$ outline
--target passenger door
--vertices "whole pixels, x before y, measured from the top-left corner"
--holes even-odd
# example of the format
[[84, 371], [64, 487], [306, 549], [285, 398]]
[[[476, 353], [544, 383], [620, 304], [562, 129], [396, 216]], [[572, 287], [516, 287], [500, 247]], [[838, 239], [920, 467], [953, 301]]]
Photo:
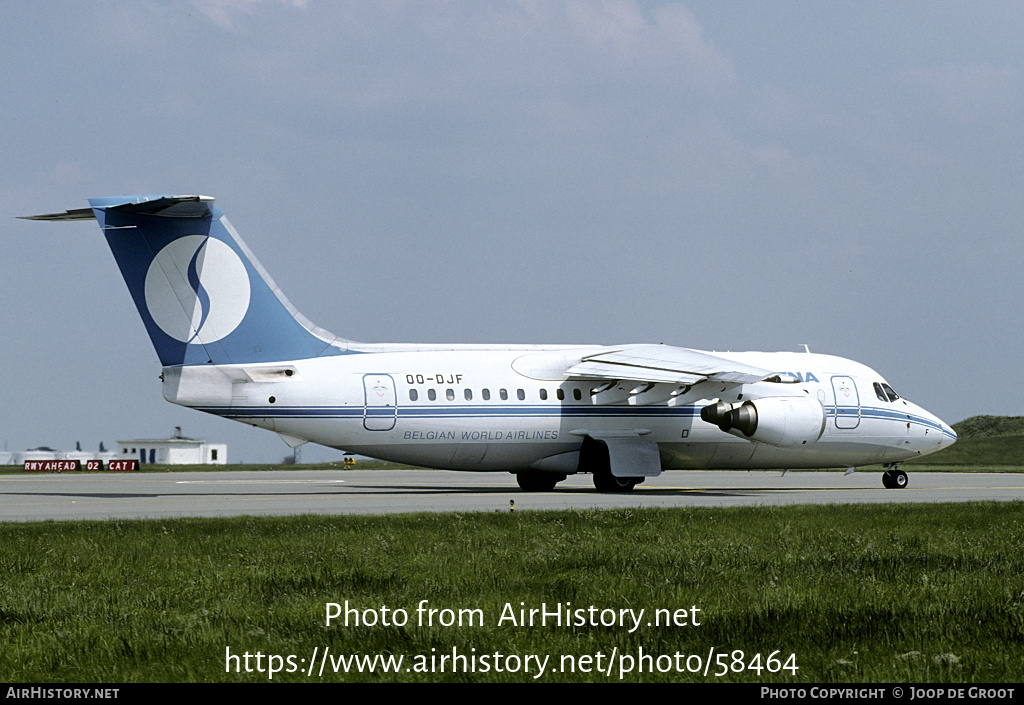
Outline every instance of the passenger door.
[[373, 431], [381, 431], [393, 429], [396, 423], [397, 415], [397, 398], [394, 380], [389, 374], [368, 374], [363, 376], [365, 401], [364, 410], [364, 428]]
[[858, 427], [860, 422], [860, 410], [859, 395], [854, 380], [848, 376], [833, 376], [832, 380], [835, 402], [835, 426], [839, 429], [852, 429]]

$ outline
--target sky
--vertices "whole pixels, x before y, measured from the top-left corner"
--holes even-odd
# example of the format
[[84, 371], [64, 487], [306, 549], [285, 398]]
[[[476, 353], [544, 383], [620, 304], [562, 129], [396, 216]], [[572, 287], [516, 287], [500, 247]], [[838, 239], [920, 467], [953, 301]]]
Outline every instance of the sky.
[[[952, 423], [977, 414], [1023, 415], [1024, 353], [1019, 297], [1024, 248], [1024, 3], [1010, 2], [583, 1], [97, 0], [88, 3], [15, 0], [0, 5], [0, 255], [9, 272], [0, 281], [3, 341], [0, 345], [0, 450], [95, 448], [118, 440], [168, 437], [178, 425], [186, 436], [227, 443], [230, 462], [276, 462], [292, 452], [276, 435], [172, 405], [162, 399], [158, 360], [96, 223], [39, 223], [15, 217], [85, 207], [88, 197], [143, 193], [199, 193], [213, 197], [294, 305], [316, 324], [347, 339], [370, 342], [555, 343], [576, 344], [663, 343], [706, 350], [803, 350], [851, 357], [877, 370], [899, 393]], [[302, 461], [337, 460], [340, 452], [304, 446]]]

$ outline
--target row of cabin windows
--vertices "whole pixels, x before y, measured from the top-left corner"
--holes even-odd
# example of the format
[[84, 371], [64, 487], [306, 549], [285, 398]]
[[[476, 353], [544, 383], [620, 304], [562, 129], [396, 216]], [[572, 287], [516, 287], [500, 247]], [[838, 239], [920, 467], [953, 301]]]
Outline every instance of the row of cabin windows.
[[[560, 401], [566, 400], [566, 390], [558, 387], [555, 391], [555, 398]], [[473, 389], [467, 388], [462, 391], [465, 401], [472, 401], [474, 397]], [[509, 391], [501, 387], [498, 391], [498, 398], [503, 401], [509, 400]], [[445, 397], [449, 402], [456, 399], [455, 389], [447, 388], [445, 392]], [[481, 399], [488, 402], [491, 398], [491, 391], [487, 388], [483, 388], [480, 393]], [[572, 388], [572, 398], [577, 401], [582, 401], [582, 391], [578, 388]], [[415, 389], [409, 389], [409, 400], [415, 402], [419, 400], [419, 391]], [[526, 392], [522, 388], [515, 390], [516, 398], [520, 401], [526, 401]], [[432, 401], [437, 401], [437, 393], [435, 389], [427, 389], [427, 400]], [[540, 400], [545, 401], [549, 399], [547, 388], [540, 388], [539, 393]]]
[[[892, 402], [901, 398], [888, 384], [875, 382], [872, 386], [879, 400], [886, 402]], [[454, 401], [456, 397], [455, 389], [447, 388], [444, 395], [448, 401]], [[558, 387], [555, 391], [556, 399], [562, 402], [566, 397], [565, 390]], [[582, 400], [582, 391], [578, 388], [572, 388], [572, 398], [577, 401]], [[484, 401], [488, 401], [492, 398], [489, 388], [483, 388], [480, 395]], [[467, 388], [463, 390], [464, 399], [471, 402], [474, 397], [472, 389]], [[417, 389], [409, 389], [409, 401], [418, 401], [419, 393]], [[545, 402], [549, 398], [547, 389], [542, 387], [539, 391], [539, 399]], [[437, 394], [435, 389], [427, 389], [427, 397], [429, 401], [436, 401]], [[516, 392], [516, 398], [521, 401], [526, 400], [526, 392], [520, 387]], [[509, 392], [503, 388], [498, 391], [500, 399], [504, 401], [509, 399]]]

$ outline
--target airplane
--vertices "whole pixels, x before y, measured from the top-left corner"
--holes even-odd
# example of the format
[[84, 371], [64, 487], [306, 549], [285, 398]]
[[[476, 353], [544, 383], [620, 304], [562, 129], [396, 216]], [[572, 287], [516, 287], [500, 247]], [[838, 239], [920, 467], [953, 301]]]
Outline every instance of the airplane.
[[38, 221], [96, 220], [103, 231], [161, 362], [163, 396], [170, 402], [276, 432], [293, 448], [308, 442], [389, 461], [443, 469], [511, 472], [524, 491], [550, 491], [570, 474], [590, 473], [599, 492], [625, 492], [668, 469], [812, 469], [884, 465], [883, 487], [906, 488], [909, 479], [899, 463], [951, 446], [958, 436], [945, 422], [899, 395], [879, 374], [861, 363], [835, 356], [805, 352], [710, 352], [658, 344], [588, 345], [437, 345], [361, 343], [341, 338], [309, 322], [287, 299], [210, 197], [193, 195], [152, 195], [88, 199], [91, 207], [29, 217]]

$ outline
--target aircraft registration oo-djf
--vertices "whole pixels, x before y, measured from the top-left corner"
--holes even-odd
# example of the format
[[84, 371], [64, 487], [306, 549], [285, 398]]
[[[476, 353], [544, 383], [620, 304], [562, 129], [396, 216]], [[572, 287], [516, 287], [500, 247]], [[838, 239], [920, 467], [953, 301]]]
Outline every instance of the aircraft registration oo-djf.
[[591, 473], [598, 491], [623, 492], [667, 469], [790, 469], [886, 465], [884, 487], [904, 488], [908, 477], [897, 464], [953, 444], [957, 435], [940, 419], [898, 395], [878, 373], [852, 360], [812, 353], [717, 353], [653, 344], [552, 346], [369, 344], [342, 339], [312, 324], [291, 305], [209, 196], [136, 196], [90, 199], [91, 207], [29, 218], [41, 220], [98, 220], [162, 363], [163, 395], [171, 402], [274, 431], [293, 447], [308, 441], [385, 460], [444, 469], [512, 472], [524, 490], [549, 490], [571, 473]]

